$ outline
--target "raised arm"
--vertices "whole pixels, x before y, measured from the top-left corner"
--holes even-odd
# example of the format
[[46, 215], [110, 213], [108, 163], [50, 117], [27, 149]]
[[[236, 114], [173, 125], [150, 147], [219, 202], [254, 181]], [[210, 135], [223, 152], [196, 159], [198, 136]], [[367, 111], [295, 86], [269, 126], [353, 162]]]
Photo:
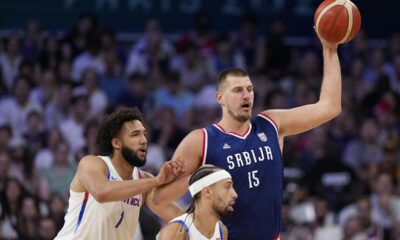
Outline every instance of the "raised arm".
[[189, 175], [196, 169], [201, 165], [203, 144], [203, 134], [202, 130], [198, 129], [193, 131], [186, 136], [179, 145], [176, 150], [171, 161], [181, 160], [185, 162], [185, 173], [177, 179], [170, 183], [159, 187], [155, 189], [152, 197], [153, 201], [156, 205], [176, 200], [187, 192], [188, 190]]
[[279, 133], [280, 137], [302, 133], [318, 126], [330, 120], [340, 114], [341, 110], [341, 96], [342, 91], [340, 63], [337, 52], [337, 45], [333, 45], [322, 41], [323, 49], [323, 76], [322, 85], [320, 93], [319, 101], [313, 104], [306, 105], [286, 110], [268, 110], [263, 112], [268, 115], [277, 122], [279, 129]]
[[72, 191], [87, 191], [99, 202], [110, 202], [123, 200], [138, 194], [144, 193], [149, 191], [153, 188], [169, 182], [179, 176], [182, 172], [183, 165], [178, 162], [164, 164], [160, 171], [159, 176], [137, 180], [117, 181], [109, 181], [107, 178], [107, 172], [108, 172], [106, 164], [98, 156], [87, 156], [82, 159], [79, 164], [76, 176], [72, 182], [71, 187]]

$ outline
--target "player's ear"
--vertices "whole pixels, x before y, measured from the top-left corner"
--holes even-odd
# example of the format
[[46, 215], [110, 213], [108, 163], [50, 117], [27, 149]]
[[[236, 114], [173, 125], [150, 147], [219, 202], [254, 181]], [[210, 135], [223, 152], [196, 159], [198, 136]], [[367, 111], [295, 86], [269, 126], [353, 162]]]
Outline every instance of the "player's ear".
[[111, 143], [114, 149], [120, 150], [122, 148], [122, 144], [120, 139], [116, 138], [112, 138]]
[[224, 106], [225, 105], [222, 97], [222, 93], [219, 91], [217, 91], [215, 95], [216, 101], [222, 106]]
[[205, 187], [203, 190], [202, 196], [204, 196], [206, 198], [211, 198], [212, 194], [212, 191], [210, 187]]

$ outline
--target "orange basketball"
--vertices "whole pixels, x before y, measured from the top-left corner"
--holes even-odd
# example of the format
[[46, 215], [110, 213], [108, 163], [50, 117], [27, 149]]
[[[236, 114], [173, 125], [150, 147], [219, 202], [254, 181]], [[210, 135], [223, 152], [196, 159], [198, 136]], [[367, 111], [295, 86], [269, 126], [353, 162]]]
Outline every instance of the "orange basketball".
[[318, 7], [314, 15], [314, 26], [320, 37], [327, 41], [331, 43], [344, 43], [349, 41], [354, 38], [360, 29], [361, 23], [361, 16], [359, 11], [357, 7], [354, 3], [349, 0], [324, 0]]

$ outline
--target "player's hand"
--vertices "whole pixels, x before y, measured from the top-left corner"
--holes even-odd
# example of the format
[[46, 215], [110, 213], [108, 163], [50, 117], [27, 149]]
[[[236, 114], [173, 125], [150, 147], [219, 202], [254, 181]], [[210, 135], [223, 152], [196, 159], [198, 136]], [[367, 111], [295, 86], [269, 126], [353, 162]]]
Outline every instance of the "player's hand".
[[336, 50], [338, 46], [339, 45], [335, 43], [331, 43], [323, 39], [316, 30], [315, 26], [313, 26], [314, 30], [320, 41], [323, 47], [328, 47], [326, 48], [334, 49]]
[[185, 172], [185, 162], [179, 159], [175, 159], [165, 163], [161, 168], [159, 173], [156, 178], [159, 185], [163, 185], [171, 182], [180, 176]]

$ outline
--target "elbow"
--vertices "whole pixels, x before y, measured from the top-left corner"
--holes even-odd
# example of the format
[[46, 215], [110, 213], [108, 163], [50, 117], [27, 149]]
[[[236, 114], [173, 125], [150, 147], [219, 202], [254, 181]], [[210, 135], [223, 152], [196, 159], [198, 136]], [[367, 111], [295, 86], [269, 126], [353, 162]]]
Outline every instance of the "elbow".
[[333, 108], [331, 115], [332, 115], [332, 118], [334, 118], [340, 115], [342, 111], [342, 110], [341, 106], [340, 106]]
[[158, 188], [154, 189], [151, 193], [150, 199], [152, 203], [156, 206], [159, 206], [168, 202], [166, 198], [161, 194], [160, 189], [156, 189]]
[[327, 119], [332, 119], [340, 115], [342, 111], [342, 109], [341, 104], [336, 104], [325, 102], [321, 102], [322, 106], [324, 106], [320, 109], [323, 110], [324, 114]]
[[157, 189], [155, 189], [151, 192], [150, 201], [156, 206], [158, 206], [162, 204], [162, 201], [158, 193], [156, 192], [158, 192]]

